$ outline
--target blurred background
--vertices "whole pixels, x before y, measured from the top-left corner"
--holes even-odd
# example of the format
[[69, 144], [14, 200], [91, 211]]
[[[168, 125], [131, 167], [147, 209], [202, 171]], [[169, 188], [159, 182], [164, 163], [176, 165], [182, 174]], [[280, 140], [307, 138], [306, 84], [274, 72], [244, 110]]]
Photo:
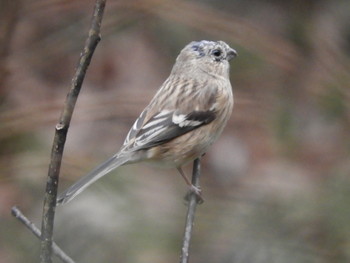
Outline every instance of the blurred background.
[[[118, 150], [130, 126], [168, 75], [179, 51], [192, 40], [224, 40], [239, 52], [239, 56], [231, 62], [231, 80], [235, 97], [235, 108], [224, 134], [203, 159], [201, 183], [205, 201], [197, 210], [190, 262], [252, 263], [269, 262], [350, 262], [350, 102], [350, 2], [346, 0], [258, 0], [242, 1], [208, 0], [204, 1], [162, 0], [108, 0], [102, 27], [102, 39], [94, 55], [78, 101], [66, 142], [59, 187], [61, 191]], [[40, 228], [42, 204], [54, 130], [89, 27], [94, 1], [78, 0], [2, 0], [0, 7], [0, 168], [0, 263], [38, 262], [40, 244], [36, 238], [10, 214], [10, 208], [16, 204]], [[76, 262], [178, 262], [184, 225], [186, 206], [183, 198], [187, 189], [177, 170], [162, 170], [138, 164], [121, 168], [96, 183], [68, 205], [56, 209], [55, 240]], [[191, 165], [185, 171], [191, 173]]]

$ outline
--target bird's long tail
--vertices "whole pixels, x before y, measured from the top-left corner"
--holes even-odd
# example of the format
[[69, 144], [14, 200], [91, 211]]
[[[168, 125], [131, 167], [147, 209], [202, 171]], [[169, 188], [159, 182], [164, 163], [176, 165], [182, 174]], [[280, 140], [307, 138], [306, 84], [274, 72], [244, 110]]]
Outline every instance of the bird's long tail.
[[115, 155], [97, 167], [68, 188], [68, 189], [61, 193], [57, 199], [57, 205], [64, 204], [70, 201], [90, 185], [111, 171], [124, 164], [129, 161], [129, 157], [125, 156]]

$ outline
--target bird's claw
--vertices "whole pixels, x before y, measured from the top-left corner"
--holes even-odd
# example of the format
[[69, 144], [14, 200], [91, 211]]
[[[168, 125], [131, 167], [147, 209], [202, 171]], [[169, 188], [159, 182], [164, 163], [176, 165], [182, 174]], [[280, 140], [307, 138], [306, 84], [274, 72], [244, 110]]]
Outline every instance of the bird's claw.
[[195, 195], [197, 204], [201, 204], [205, 201], [204, 200], [201, 194], [202, 193], [201, 188], [193, 185], [192, 184], [189, 188], [189, 190], [185, 197], [185, 200], [188, 202], [189, 201], [192, 194], [194, 194]]

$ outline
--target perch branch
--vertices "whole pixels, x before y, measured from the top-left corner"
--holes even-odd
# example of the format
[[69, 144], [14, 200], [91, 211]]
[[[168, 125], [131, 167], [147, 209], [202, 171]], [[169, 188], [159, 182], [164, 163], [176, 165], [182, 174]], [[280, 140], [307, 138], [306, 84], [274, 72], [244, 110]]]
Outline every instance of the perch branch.
[[72, 80], [70, 90], [67, 96], [64, 107], [57, 125], [56, 126], [51, 155], [51, 161], [49, 167], [43, 209], [41, 232], [41, 263], [52, 263], [52, 254], [53, 232], [54, 221], [59, 175], [64, 147], [68, 130], [76, 102], [88, 67], [95, 49], [100, 39], [100, 29], [106, 0], [96, 0], [90, 30], [83, 51], [80, 56], [79, 62], [74, 76]]
[[[24, 215], [15, 205], [11, 210], [12, 215], [15, 217], [29, 229], [34, 235], [40, 239], [41, 239], [41, 231], [26, 217]], [[74, 263], [73, 259], [72, 259], [54, 242], [53, 241], [52, 246], [53, 253], [65, 263]]]
[[[192, 235], [192, 229], [193, 229], [195, 213], [198, 202], [199, 202], [198, 197], [194, 192], [192, 192], [189, 197], [188, 208], [186, 219], [185, 229], [184, 234], [182, 248], [181, 252], [180, 263], [188, 263], [189, 255], [189, 248]], [[197, 158], [194, 162], [193, 164], [192, 183], [194, 186], [199, 187], [200, 167], [201, 169], [200, 162], [200, 158]]]

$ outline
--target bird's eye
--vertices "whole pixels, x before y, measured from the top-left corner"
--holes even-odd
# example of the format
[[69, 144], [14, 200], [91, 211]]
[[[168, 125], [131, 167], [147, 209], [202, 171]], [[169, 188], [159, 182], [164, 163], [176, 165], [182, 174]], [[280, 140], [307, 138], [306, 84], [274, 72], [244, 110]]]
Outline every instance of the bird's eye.
[[212, 54], [216, 57], [220, 57], [222, 53], [223, 52], [219, 49], [214, 49], [216, 50], [213, 50]]

